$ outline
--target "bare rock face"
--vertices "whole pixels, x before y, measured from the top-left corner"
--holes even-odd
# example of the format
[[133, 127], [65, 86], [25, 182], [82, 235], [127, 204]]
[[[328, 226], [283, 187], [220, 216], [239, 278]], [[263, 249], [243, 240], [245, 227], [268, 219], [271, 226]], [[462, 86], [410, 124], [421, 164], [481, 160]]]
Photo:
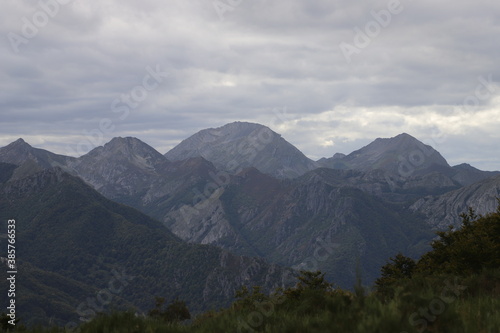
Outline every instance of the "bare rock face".
[[257, 124], [241, 122], [234, 122], [218, 128], [202, 130], [182, 142], [164, 155], [171, 161], [181, 160], [200, 156], [211, 162], [219, 169], [225, 170], [235, 174], [249, 167], [254, 167], [264, 173], [280, 178], [293, 178], [301, 175], [317, 167], [316, 163], [308, 158], [295, 147], [267, 127]]
[[40, 170], [55, 167], [66, 169], [67, 164], [76, 159], [71, 157], [55, 154], [45, 150], [34, 148], [27, 143], [23, 139], [19, 139], [4, 147], [0, 148], [0, 162], [8, 163], [20, 166], [21, 165], [25, 164], [22, 173], [24, 175], [28, 175], [40, 171]]
[[114, 138], [108, 143], [101, 147], [96, 148], [87, 154], [69, 163], [68, 167], [93, 187], [106, 196], [111, 198], [124, 195], [134, 195], [144, 191], [154, 184], [164, 168], [168, 166], [168, 162], [165, 157], [148, 145], [135, 138], [128, 137], [126, 138]]
[[238, 231], [234, 230], [228, 221], [222, 204], [219, 199], [224, 190], [219, 187], [208, 199], [193, 206], [184, 205], [181, 208], [170, 213], [164, 218], [166, 224], [172, 232], [182, 239], [190, 242], [204, 244], [218, 244], [225, 239], [238, 239]]
[[336, 155], [329, 159], [323, 160], [324, 164], [334, 168], [368, 171], [377, 169], [381, 169], [389, 172], [393, 175], [398, 175], [401, 177], [408, 177], [419, 173], [425, 170], [431, 170], [434, 168], [450, 168], [445, 159], [435, 150], [431, 147], [424, 144], [410, 135], [404, 133], [392, 138], [379, 138], [368, 145], [346, 156]]
[[[422, 239], [431, 239], [433, 234], [426, 235], [427, 226], [413, 216], [404, 216], [379, 199], [353, 187], [327, 182], [328, 175], [319, 175], [314, 171], [295, 180], [278, 180], [253, 168], [249, 168], [231, 178], [229, 184], [214, 191], [210, 197], [193, 205], [186, 205], [168, 212], [163, 220], [175, 234], [186, 241], [216, 245], [234, 253], [262, 257], [272, 262], [299, 268], [320, 269], [326, 272], [329, 278], [346, 287], [354, 284], [357, 258], [362, 261], [361, 268], [366, 279], [372, 281], [390, 253], [410, 250], [416, 255]], [[347, 173], [362, 177], [366, 173], [353, 171], [319, 169], [320, 173], [336, 172]]]
[[[375, 176], [374, 171], [378, 171], [376, 182], [380, 183], [381, 179], [384, 178], [390, 187], [392, 192], [414, 192], [418, 190], [422, 193], [436, 191], [446, 192], [460, 187], [469, 185], [498, 174], [498, 172], [488, 172], [479, 170], [467, 164], [462, 164], [451, 168], [446, 160], [432, 147], [424, 144], [409, 134], [404, 133], [392, 138], [379, 138], [368, 145], [347, 155], [337, 154], [327, 159], [323, 158], [317, 162], [322, 166], [329, 168], [362, 171]], [[379, 173], [383, 172], [383, 178]]]
[[497, 198], [500, 198], [500, 176], [495, 176], [454, 191], [446, 193], [440, 196], [428, 196], [420, 199], [411, 206], [411, 210], [424, 214], [426, 218], [427, 223], [436, 229], [446, 229], [450, 224], [456, 227], [460, 226], [461, 221], [460, 214], [467, 213], [469, 208], [473, 208], [477, 214], [485, 214], [496, 211], [498, 204]]

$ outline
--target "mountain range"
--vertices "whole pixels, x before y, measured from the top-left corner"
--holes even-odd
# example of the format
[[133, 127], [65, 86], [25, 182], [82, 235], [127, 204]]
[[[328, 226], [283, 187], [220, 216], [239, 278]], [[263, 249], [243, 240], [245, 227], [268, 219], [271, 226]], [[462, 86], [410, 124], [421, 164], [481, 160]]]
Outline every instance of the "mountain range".
[[[78, 158], [59, 155], [33, 147], [20, 139], [0, 149], [0, 174], [3, 207], [1, 211], [19, 215], [19, 219], [27, 223], [23, 241], [34, 249], [25, 256], [26, 263], [38, 270], [68, 279], [69, 290], [60, 299], [71, 299], [71, 290], [101, 288], [88, 277], [99, 276], [105, 281], [113, 267], [128, 266], [149, 285], [133, 295], [123, 294], [122, 304], [134, 304], [145, 310], [148, 297], [160, 293], [169, 297], [183, 295], [197, 311], [229, 300], [238, 283], [259, 284], [269, 287], [283, 283], [289, 271], [285, 267], [325, 271], [330, 280], [344, 288], [353, 287], [358, 273], [369, 286], [378, 276], [381, 267], [389, 257], [399, 252], [417, 258], [428, 249], [435, 231], [460, 224], [460, 214], [473, 206], [481, 214], [495, 209], [500, 191], [500, 173], [481, 171], [467, 164], [452, 166], [433, 148], [404, 133], [393, 138], [379, 139], [347, 155], [341, 154], [313, 161], [271, 129], [258, 124], [235, 122], [218, 128], [203, 130], [186, 139], [164, 155], [137, 138], [116, 138]], [[78, 245], [74, 253], [66, 249], [78, 243], [77, 234], [88, 241], [95, 237], [102, 242], [94, 242], [94, 254]], [[259, 262], [260, 274], [243, 279], [242, 268]], [[48, 245], [49, 238], [60, 252], [49, 266], [51, 254], [43, 253]], [[161, 283], [161, 275], [182, 284], [178, 292]], [[188, 262], [200, 262], [205, 250], [212, 254], [195, 270]], [[41, 203], [47, 195], [45, 190], [54, 195], [51, 205]], [[60, 216], [67, 211], [71, 212], [66, 227]], [[181, 256], [170, 248], [181, 249], [187, 253]], [[70, 253], [80, 259], [67, 263]], [[42, 218], [50, 228], [40, 230]], [[105, 266], [89, 264], [104, 259]], [[73, 193], [86, 193], [83, 201]], [[136, 228], [138, 240], [131, 243]], [[65, 235], [56, 239], [50, 233]], [[102, 205], [107, 209], [93, 212]], [[102, 237], [96, 235], [104, 227]], [[18, 193], [14, 202], [11, 193]], [[78, 268], [85, 273], [77, 276]], [[37, 298], [34, 293], [25, 298]], [[141, 263], [139, 256], [148, 259]], [[69, 264], [72, 269], [61, 269]]]
[[[108, 200], [81, 180], [56, 167], [46, 169], [19, 180], [4, 181], [0, 186], [0, 218], [4, 221], [15, 218], [18, 267], [17, 293], [16, 298], [18, 312], [28, 324], [42, 323], [51, 317], [53, 323], [63, 326], [69, 322], [78, 322], [80, 318], [88, 319], [105, 308], [122, 307], [144, 312], [153, 307], [156, 295], [170, 298], [179, 297], [187, 301], [189, 308], [195, 312], [227, 305], [240, 285], [261, 285], [267, 290], [288, 284], [292, 276], [290, 271], [256, 258], [241, 257], [212, 246], [185, 243], [157, 221], [132, 208]], [[16, 173], [13, 165], [0, 163], [0, 169], [7, 175]], [[110, 283], [118, 274], [122, 278], [112, 289]], [[2, 270], [2, 287], [6, 287], [6, 270]], [[6, 238], [0, 238], [1, 248], [6, 248]]]
[[237, 173], [247, 167], [256, 167], [262, 172], [281, 178], [291, 178], [296, 177], [316, 168], [316, 163], [308, 158], [295, 147], [269, 128], [258, 124], [239, 122], [235, 122], [223, 126], [219, 128], [203, 130], [186, 139], [164, 155], [171, 161], [177, 161], [195, 157], [202, 157], [211, 162], [219, 169], [233, 173]]

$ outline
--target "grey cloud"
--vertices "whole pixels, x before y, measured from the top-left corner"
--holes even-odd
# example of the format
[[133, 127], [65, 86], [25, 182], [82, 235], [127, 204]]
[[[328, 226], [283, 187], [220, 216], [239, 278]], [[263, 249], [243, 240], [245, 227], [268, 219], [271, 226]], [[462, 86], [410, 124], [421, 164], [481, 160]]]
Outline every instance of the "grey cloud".
[[[451, 161], [470, 159], [490, 169], [496, 164], [500, 170], [500, 160], [490, 160], [500, 152], [494, 144], [498, 130], [477, 121], [484, 138], [480, 140], [473, 135], [473, 130], [450, 127], [445, 120], [459, 112], [455, 109], [469, 96], [474, 96], [479, 77], [491, 75], [495, 81], [500, 80], [498, 61], [500, 24], [500, 3], [484, 0], [474, 2], [445, 0], [438, 2], [401, 0], [403, 11], [391, 17], [391, 22], [347, 63], [339, 47], [342, 42], [353, 43], [356, 26], [362, 30], [373, 19], [372, 12], [386, 9], [389, 1], [381, 0], [365, 2], [314, 0], [244, 0], [220, 20], [211, 0], [175, 1], [90, 1], [76, 0], [61, 9], [17, 54], [13, 52], [7, 36], [9, 32], [21, 33], [22, 17], [30, 18], [40, 9], [38, 3], [27, 1], [6, 1], [0, 14], [1, 53], [0, 74], [0, 144], [6, 144], [13, 138], [29, 135], [42, 146], [59, 148], [65, 154], [64, 141], [76, 143], [84, 137], [84, 132], [98, 128], [100, 119], [111, 118], [116, 129], [104, 137], [134, 135], [156, 147], [167, 148], [198, 130], [238, 120], [256, 121], [273, 125], [273, 108], [285, 106], [296, 123], [274, 128], [311, 157], [331, 156], [338, 151], [347, 153], [374, 139], [405, 131], [425, 137], [434, 128], [449, 131], [447, 140], [440, 148]], [[141, 83], [146, 73], [145, 67], [158, 65], [170, 75], [123, 119], [111, 111], [111, 103]], [[481, 100], [475, 112], [499, 110], [500, 86], [496, 92]], [[430, 112], [440, 123], [425, 122], [417, 127], [410, 115], [416, 112]], [[352, 108], [351, 112], [325, 122], [324, 115], [330, 111], [335, 118], [337, 107]], [[475, 152], [469, 153], [453, 147], [465, 147]], [[388, 110], [377, 119], [372, 113]]]

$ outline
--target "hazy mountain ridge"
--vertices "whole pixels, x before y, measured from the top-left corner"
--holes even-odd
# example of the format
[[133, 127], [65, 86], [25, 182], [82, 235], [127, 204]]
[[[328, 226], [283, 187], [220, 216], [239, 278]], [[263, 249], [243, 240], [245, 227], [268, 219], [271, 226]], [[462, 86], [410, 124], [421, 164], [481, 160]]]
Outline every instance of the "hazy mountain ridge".
[[457, 187], [466, 186], [476, 182], [493, 176], [500, 173], [479, 170], [465, 163], [457, 166], [451, 167], [441, 154], [430, 146], [424, 144], [407, 133], [404, 133], [392, 138], [378, 138], [366, 146], [347, 155], [337, 154], [330, 158], [323, 158], [317, 162], [320, 166], [336, 169], [358, 170], [366, 172], [377, 170], [383, 170], [389, 183], [393, 182], [393, 190], [400, 188], [407, 189], [412, 188], [434, 188], [439, 187], [445, 190], [450, 190]]
[[262, 125], [252, 123], [236, 122], [213, 129], [203, 130], [187, 138], [164, 155], [171, 161], [200, 156], [211, 162], [219, 169], [236, 173], [248, 167], [254, 167], [263, 172], [279, 178], [291, 178], [299, 176], [317, 167], [316, 163], [308, 158], [295, 147], [282, 138], [279, 134]]
[[[366, 146], [347, 155], [336, 155], [329, 159], [323, 160], [323, 164], [327, 165], [334, 163], [339, 165], [335, 168], [352, 169], [366, 171], [377, 169], [381, 169], [389, 171], [394, 174], [403, 173], [402, 176], [409, 172], [416, 172], [427, 169], [435, 165], [450, 167], [445, 159], [435, 150], [431, 147], [422, 143], [410, 135], [404, 133], [392, 138], [378, 138]], [[402, 163], [408, 163], [412, 169], [406, 170], [400, 167]]]
[[27, 143], [21, 138], [4, 147], [0, 148], [0, 161], [20, 165], [24, 163], [28, 160], [34, 160], [41, 168], [48, 168], [58, 166], [64, 166], [74, 159], [73, 157], [55, 154], [45, 150], [34, 148]]
[[465, 186], [467, 186], [483, 180], [489, 178], [493, 177], [500, 174], [500, 171], [483, 171], [473, 167], [470, 164], [464, 163], [460, 164], [451, 168], [455, 171], [452, 175], [452, 179]]
[[[339, 239], [348, 239], [340, 251], [329, 253], [329, 259], [320, 267], [346, 287], [351, 287], [354, 280], [354, 257], [361, 256], [365, 273], [372, 280], [381, 265], [394, 251], [406, 251], [418, 257], [429, 238], [429, 227], [422, 224], [426, 215], [428, 224], [436, 224], [425, 210], [408, 209], [410, 205], [429, 195], [439, 196], [495, 174], [481, 171], [466, 165], [451, 167], [438, 152], [407, 134], [388, 139], [379, 139], [348, 155], [337, 154], [333, 157], [335, 169], [317, 167], [329, 161], [323, 159], [311, 165], [311, 161], [277, 134], [262, 125], [236, 122], [217, 129], [205, 129], [187, 139], [164, 156], [140, 140], [133, 138], [117, 138], [79, 158], [69, 158], [63, 167], [84, 180], [110, 199], [132, 206], [161, 221], [177, 236], [189, 242], [216, 245], [240, 254], [263, 257], [274, 262], [295, 266], [315, 255], [320, 235], [333, 242]], [[44, 164], [31, 160], [14, 171], [25, 169], [24, 175], [42, 170]], [[4, 148], [0, 148], [0, 162], [17, 162], [11, 157], [23, 154], [2, 154]], [[444, 209], [440, 206], [427, 210], [436, 214]], [[213, 163], [203, 157], [201, 153], [209, 155]], [[293, 168], [294, 161], [300, 161], [298, 168]], [[342, 271], [342, 266], [351, 268]]]

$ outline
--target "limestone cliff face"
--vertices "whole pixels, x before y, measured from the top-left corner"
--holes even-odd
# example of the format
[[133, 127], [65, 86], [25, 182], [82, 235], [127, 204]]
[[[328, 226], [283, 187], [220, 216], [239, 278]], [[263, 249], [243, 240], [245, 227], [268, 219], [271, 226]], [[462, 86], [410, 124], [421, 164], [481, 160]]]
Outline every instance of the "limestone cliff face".
[[496, 211], [498, 204], [497, 198], [500, 198], [500, 176], [496, 176], [439, 196], [428, 196], [421, 199], [414, 203], [411, 207], [413, 211], [421, 213], [425, 215], [427, 223], [436, 229], [446, 229], [449, 225], [460, 226], [461, 221], [460, 214], [467, 213], [468, 209], [473, 208], [479, 214], [485, 214]]
[[219, 188], [206, 200], [199, 203], [193, 206], [183, 205], [180, 209], [169, 212], [164, 219], [166, 224], [172, 232], [182, 239], [191, 242], [203, 244], [213, 244], [218, 245], [225, 240], [231, 239], [235, 242], [238, 237], [238, 231], [233, 228], [227, 219], [225, 211], [220, 199], [221, 194], [224, 192], [222, 188]]
[[218, 128], [203, 130], [193, 135], [165, 154], [168, 159], [174, 161], [200, 156], [211, 162], [219, 169], [235, 174], [249, 167], [254, 167], [264, 173], [280, 178], [293, 178], [301, 175], [317, 167], [316, 163], [308, 158], [295, 147], [267, 127], [257, 124], [241, 122], [235, 122]]
[[373, 279], [388, 256], [399, 251], [410, 252], [417, 256], [423, 238], [431, 240], [431, 233], [425, 234], [428, 228], [420, 221], [409, 213], [396, 212], [395, 207], [386, 204], [383, 200], [352, 187], [329, 184], [319, 176], [310, 175], [293, 181], [280, 181], [251, 168], [231, 178], [229, 185], [217, 189], [209, 198], [192, 206], [186, 205], [167, 213], [163, 219], [173, 232], [186, 241], [217, 245], [234, 253], [262, 257], [272, 262], [295, 267], [315, 264], [317, 269], [322, 269], [339, 284], [350, 287], [355, 279], [356, 263], [359, 258], [362, 262], [362, 269], [368, 281]]
[[460, 185], [455, 182], [448, 176], [440, 172], [432, 172], [419, 175], [417, 174], [404, 178], [395, 175], [386, 170], [378, 169], [367, 171], [320, 168], [310, 172], [299, 179], [304, 182], [313, 181], [320, 181], [332, 186], [341, 187], [350, 187], [359, 189], [366, 193], [371, 194], [392, 202], [402, 202], [415, 200], [423, 196], [433, 194], [439, 194], [460, 188]]
[[96, 148], [87, 154], [68, 163], [68, 167], [93, 187], [106, 196], [111, 198], [124, 195], [133, 195], [141, 193], [150, 187], [160, 175], [160, 170], [165, 167], [168, 163], [164, 157], [155, 150], [138, 139], [129, 137], [127, 138], [115, 138], [108, 143], [101, 147]]

